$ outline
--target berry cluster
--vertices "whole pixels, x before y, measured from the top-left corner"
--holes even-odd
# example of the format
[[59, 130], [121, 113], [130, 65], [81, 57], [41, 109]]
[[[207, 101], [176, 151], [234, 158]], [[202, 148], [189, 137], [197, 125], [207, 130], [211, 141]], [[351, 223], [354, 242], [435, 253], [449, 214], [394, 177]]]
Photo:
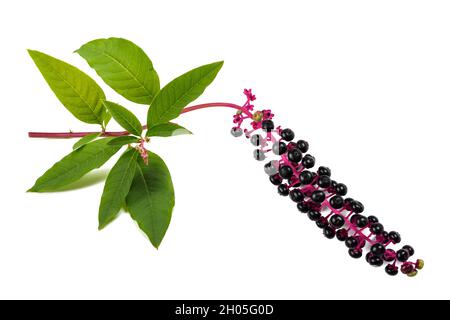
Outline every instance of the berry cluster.
[[[347, 186], [332, 179], [329, 167], [321, 166], [313, 170], [316, 162], [315, 157], [308, 153], [309, 145], [307, 141], [301, 139], [296, 141], [294, 132], [287, 128], [275, 127], [273, 120], [273, 115], [270, 110], [255, 111], [252, 116], [243, 116], [240, 110], [234, 117], [235, 126], [231, 131], [233, 136], [238, 137], [244, 134], [256, 148], [253, 152], [254, 158], [259, 161], [265, 160], [270, 153], [276, 155], [278, 159], [267, 162], [264, 166], [264, 170], [269, 176], [270, 182], [277, 187], [278, 193], [282, 196], [288, 197], [296, 204], [299, 211], [303, 213], [321, 229], [325, 237], [329, 239], [335, 238], [344, 243], [348, 250], [348, 254], [353, 258], [361, 258], [366, 250], [365, 259], [371, 266], [378, 267], [385, 265], [385, 270], [388, 275], [397, 275], [399, 271], [411, 277], [415, 276], [425, 263], [422, 259], [412, 260], [415, 251], [409, 244], [395, 250], [401, 240], [400, 234], [395, 231], [387, 231], [376, 216], [363, 214], [365, 207], [360, 201], [347, 197]], [[251, 103], [255, 98], [250, 89], [245, 91], [247, 101], [242, 108], [247, 111], [253, 111]], [[243, 120], [251, 119], [252, 130], [242, 129]]]

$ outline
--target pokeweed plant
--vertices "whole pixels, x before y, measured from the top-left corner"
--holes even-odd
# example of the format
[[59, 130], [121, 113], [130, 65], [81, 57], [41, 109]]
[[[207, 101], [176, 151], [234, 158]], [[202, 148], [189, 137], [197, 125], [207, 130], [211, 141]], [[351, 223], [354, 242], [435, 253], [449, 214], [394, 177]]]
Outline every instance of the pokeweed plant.
[[[347, 186], [331, 179], [331, 169], [320, 165], [314, 173], [315, 157], [308, 153], [310, 144], [302, 139], [294, 141], [295, 134], [291, 129], [275, 126], [271, 110], [254, 111], [253, 102], [256, 98], [251, 90], [243, 90], [247, 100], [242, 106], [224, 102], [208, 103], [186, 107], [199, 97], [221, 69], [223, 62], [217, 62], [201, 66], [178, 77], [160, 89], [159, 78], [151, 61], [141, 48], [126, 39], [115, 38], [94, 40], [84, 45], [77, 51], [107, 84], [119, 94], [134, 103], [146, 105], [148, 109], [146, 125], [142, 126], [137, 117], [123, 106], [106, 99], [105, 94], [92, 78], [73, 66], [40, 52], [29, 50], [30, 55], [59, 100], [75, 117], [84, 122], [99, 125], [101, 130], [97, 132], [66, 132], [58, 133], [30, 132], [29, 137], [62, 138], [80, 138], [73, 146], [73, 151], [44, 173], [29, 191], [36, 192], [48, 192], [55, 191], [79, 179], [92, 170], [100, 167], [121, 149], [125, 149], [107, 176], [99, 208], [99, 229], [103, 228], [115, 219], [122, 207], [127, 210], [155, 247], [159, 246], [169, 225], [175, 201], [174, 190], [169, 170], [160, 156], [146, 149], [146, 145], [153, 136], [166, 137], [182, 134], [191, 134], [189, 130], [171, 121], [183, 113], [210, 107], [226, 107], [236, 109], [231, 134], [235, 137], [245, 136], [256, 148], [252, 152], [257, 161], [273, 158], [264, 165], [264, 170], [280, 195], [292, 199], [299, 211], [303, 213], [320, 228], [326, 238], [342, 241], [351, 257], [357, 259], [362, 257], [365, 249], [365, 259], [371, 266], [379, 267], [385, 264], [385, 270], [388, 275], [397, 275], [399, 271], [413, 278], [424, 265], [422, 259], [410, 260], [416, 251], [408, 244], [398, 248], [402, 236], [396, 231], [387, 231], [375, 215], [362, 215], [365, 208], [361, 202], [347, 196]], [[114, 132], [106, 131], [106, 126], [112, 118], [126, 131]]]

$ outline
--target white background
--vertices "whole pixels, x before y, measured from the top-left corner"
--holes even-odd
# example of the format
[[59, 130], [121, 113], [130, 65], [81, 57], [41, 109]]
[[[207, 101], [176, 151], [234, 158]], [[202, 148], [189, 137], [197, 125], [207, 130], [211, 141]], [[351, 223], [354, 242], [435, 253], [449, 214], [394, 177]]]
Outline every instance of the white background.
[[[1, 1], [0, 10], [1, 49], [0, 53], [1, 127], [2, 140], [0, 194], [0, 298], [137, 298], [141, 299], [198, 298], [306, 299], [321, 298], [450, 298], [448, 231], [450, 225], [448, 203], [449, 160], [450, 46], [450, 2], [444, 1], [147, 1]], [[258, 98], [257, 107], [273, 109], [278, 123], [293, 129], [298, 136], [309, 141], [318, 164], [331, 166], [334, 178], [349, 185], [349, 195], [364, 202], [367, 213], [377, 214], [388, 229], [399, 230], [405, 243], [411, 244], [427, 265], [416, 278], [388, 277], [383, 270], [370, 267], [363, 259], [352, 261], [342, 243], [325, 239], [318, 228], [296, 209], [291, 200], [279, 197], [262, 170], [262, 164], [253, 160], [251, 145], [243, 139], [235, 140], [229, 133], [233, 111], [225, 109], [209, 109], [181, 116], [178, 122], [192, 130], [195, 135], [153, 140], [150, 148], [162, 156], [171, 170], [176, 190], [176, 204], [171, 225], [159, 250], [154, 249], [126, 213], [104, 230], [97, 232], [97, 212], [105, 170], [93, 176], [97, 184], [78, 190], [48, 194], [25, 193], [37, 177], [69, 151], [74, 141], [27, 139], [27, 131], [89, 130], [97, 128], [77, 121], [59, 104], [27, 54], [26, 48], [40, 50], [78, 66], [100, 82], [110, 100], [121, 102], [145, 119], [146, 107], [126, 102], [108, 88], [73, 51], [89, 40], [110, 36], [125, 37], [139, 44], [150, 55], [163, 83], [196, 66], [223, 59], [226, 65], [198, 102], [225, 101], [243, 103], [242, 88], [252, 87]]]

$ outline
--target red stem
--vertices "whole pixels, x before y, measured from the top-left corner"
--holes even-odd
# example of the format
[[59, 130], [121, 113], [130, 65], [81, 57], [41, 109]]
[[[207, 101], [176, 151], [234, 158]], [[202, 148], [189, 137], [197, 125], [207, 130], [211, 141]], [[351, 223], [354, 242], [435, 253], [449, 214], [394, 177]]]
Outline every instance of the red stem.
[[[29, 132], [28, 135], [31, 138], [78, 138], [83, 137], [87, 135], [101, 132]], [[215, 107], [226, 107], [235, 109], [240, 110], [245, 114], [250, 117], [252, 117], [252, 114], [238, 105], [230, 103], [216, 102], [218, 103], [209, 103], [196, 105], [184, 108], [181, 113], [185, 113], [201, 109]], [[127, 131], [120, 131], [110, 132], [112, 131], [107, 131], [102, 133], [102, 136], [109, 137], [125, 136], [129, 134]], [[143, 124], [143, 129], [147, 129], [147, 126]]]

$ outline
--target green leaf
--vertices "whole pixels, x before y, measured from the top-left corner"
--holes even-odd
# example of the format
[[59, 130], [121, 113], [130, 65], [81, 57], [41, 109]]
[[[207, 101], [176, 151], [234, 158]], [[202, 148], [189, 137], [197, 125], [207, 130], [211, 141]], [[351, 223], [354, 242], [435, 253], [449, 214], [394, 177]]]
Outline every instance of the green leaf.
[[170, 223], [172, 212], [175, 202], [173, 186], [169, 170], [162, 159], [157, 155], [149, 151], [148, 165], [145, 165], [141, 157], [138, 160], [138, 164], [136, 168], [136, 172], [128, 196], [127, 194], [126, 203], [131, 216], [138, 224], [141, 230], [147, 235], [154, 247], [158, 248], [163, 238]]
[[136, 160], [140, 153], [135, 148], [130, 148], [121, 156], [108, 175], [104, 187], [99, 210], [99, 230], [103, 229], [108, 224], [115, 219], [121, 208], [130, 189], [130, 187], [134, 177], [136, 165], [137, 164]]
[[148, 128], [161, 123], [165, 123], [177, 117], [185, 106], [199, 97], [204, 91], [208, 85], [212, 82], [223, 65], [223, 61], [199, 67], [188, 72], [175, 79], [165, 86], [154, 99], [148, 112], [147, 122]]
[[94, 140], [102, 134], [100, 133], [92, 133], [94, 134], [89, 134], [83, 137], [76, 142], [73, 146], [73, 150], [75, 150]]
[[27, 191], [32, 192], [46, 192], [55, 191], [64, 186], [76, 181], [93, 169], [101, 167], [105, 162], [121, 148], [121, 146], [114, 146], [107, 144], [112, 138], [103, 138], [89, 143], [78, 149], [73, 151], [58, 162], [56, 163], [39, 178], [37, 180], [32, 188]]
[[62, 104], [78, 119], [84, 122], [92, 124], [98, 124], [102, 125], [105, 116], [104, 109], [102, 102], [105, 98], [105, 94], [95, 81], [86, 74], [75, 67], [69, 64], [38, 51], [28, 50], [31, 57], [42, 74], [48, 84]]
[[109, 145], [122, 146], [128, 144], [135, 143], [139, 142], [140, 139], [136, 137], [130, 136], [121, 136], [111, 139], [108, 143]]
[[118, 93], [130, 101], [141, 104], [150, 104], [160, 88], [159, 79], [151, 61], [142, 49], [130, 41], [122, 38], [111, 38], [107, 39], [98, 39], [87, 43], [80, 48], [76, 52], [85, 59], [88, 63], [107, 84]]
[[188, 134], [192, 134], [192, 132], [191, 132], [185, 128], [175, 123], [162, 123], [164, 124], [159, 124], [155, 126], [154, 126], [148, 130], [146, 135], [149, 136], [155, 136], [166, 137], [179, 135]]
[[140, 136], [142, 132], [142, 126], [140, 122], [136, 116], [131, 112], [122, 106], [118, 104], [108, 101], [104, 101], [105, 106], [112, 116], [117, 122], [121, 126], [130, 133], [135, 135]]

